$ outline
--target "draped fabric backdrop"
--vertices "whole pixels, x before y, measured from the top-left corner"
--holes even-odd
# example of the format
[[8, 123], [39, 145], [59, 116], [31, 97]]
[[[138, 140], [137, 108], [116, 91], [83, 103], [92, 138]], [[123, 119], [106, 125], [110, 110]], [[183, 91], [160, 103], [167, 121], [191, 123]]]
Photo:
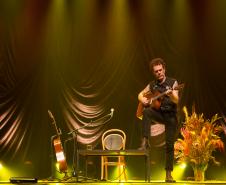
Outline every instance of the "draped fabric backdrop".
[[[148, 68], [148, 62], [155, 57], [161, 57], [167, 62], [167, 74], [178, 79], [180, 83], [186, 83], [181, 95], [180, 107], [185, 105], [190, 109], [194, 103], [198, 113], [204, 113], [205, 117], [209, 118], [216, 113], [220, 115], [226, 114], [226, 88], [225, 84], [226, 54], [226, 1], [222, 0], [174, 0], [170, 1], [162, 0], [24, 0], [17, 1], [8, 0], [1, 0], [0, 5], [0, 144], [0, 161], [7, 166], [18, 175], [27, 174], [42, 178], [50, 176], [51, 137], [57, 133], [48, 114], [48, 110], [52, 112], [57, 125], [62, 133], [62, 140], [68, 139], [70, 131], [77, 130], [79, 147], [85, 148], [87, 144], [91, 144], [95, 147], [100, 147], [100, 136], [106, 129], [113, 128], [123, 129], [127, 135], [127, 148], [137, 148], [140, 141], [141, 123], [135, 116], [138, 94], [152, 78]], [[225, 153], [220, 153], [219, 158], [223, 166], [225, 165]], [[221, 169], [224, 167], [212, 167], [212, 169]], [[111, 107], [115, 110], [112, 118]], [[25, 172], [17, 171], [24, 168]]]

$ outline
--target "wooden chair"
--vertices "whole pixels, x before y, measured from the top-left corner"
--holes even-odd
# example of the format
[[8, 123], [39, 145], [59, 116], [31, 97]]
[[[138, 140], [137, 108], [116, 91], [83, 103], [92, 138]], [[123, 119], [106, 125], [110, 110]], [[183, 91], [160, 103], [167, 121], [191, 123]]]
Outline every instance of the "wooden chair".
[[[112, 129], [105, 131], [102, 136], [102, 144], [103, 150], [125, 150], [126, 139], [126, 135], [122, 130], [118, 129]], [[118, 178], [120, 182], [123, 178], [121, 177], [124, 176], [124, 179], [127, 180], [125, 169], [125, 161], [124, 156], [101, 156], [101, 180], [108, 180], [108, 166], [117, 166], [118, 170]]]

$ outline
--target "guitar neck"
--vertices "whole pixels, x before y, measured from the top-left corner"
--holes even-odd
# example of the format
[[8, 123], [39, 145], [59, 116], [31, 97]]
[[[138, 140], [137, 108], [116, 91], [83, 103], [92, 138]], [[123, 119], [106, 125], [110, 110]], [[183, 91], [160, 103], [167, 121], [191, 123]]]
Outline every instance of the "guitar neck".
[[55, 121], [53, 122], [56, 132], [57, 136], [60, 136], [61, 134], [61, 132], [59, 128], [58, 129]]
[[161, 93], [158, 95], [152, 98], [152, 101], [156, 100], [161, 97], [165, 95], [166, 94], [166, 90], [165, 92]]
[[[164, 92], [157, 95], [153, 97], [152, 96], [152, 101], [156, 100], [161, 97], [165, 95], [167, 91], [164, 91]], [[171, 90], [178, 90], [184, 87], [184, 84], [181, 84], [176, 87]]]

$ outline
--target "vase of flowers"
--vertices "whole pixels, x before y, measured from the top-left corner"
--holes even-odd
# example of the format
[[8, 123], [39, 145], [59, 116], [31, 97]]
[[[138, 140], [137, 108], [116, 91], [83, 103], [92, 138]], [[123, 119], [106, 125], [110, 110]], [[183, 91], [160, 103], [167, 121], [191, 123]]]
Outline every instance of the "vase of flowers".
[[212, 156], [212, 152], [218, 149], [222, 151], [224, 150], [224, 145], [220, 137], [219, 138], [219, 133], [224, 130], [220, 122], [220, 118], [217, 114], [213, 116], [211, 120], [205, 119], [202, 113], [198, 115], [194, 110], [189, 117], [188, 112], [185, 106], [182, 111], [185, 113], [185, 121], [183, 127], [181, 128], [181, 132], [182, 138], [177, 139], [174, 146], [175, 152], [175, 157], [178, 163], [186, 162], [190, 163], [193, 169], [194, 173], [194, 179], [197, 181], [205, 181], [205, 172], [208, 166], [209, 161], [212, 160], [215, 164], [219, 165], [214, 156]]
[[192, 166], [194, 173], [194, 180], [197, 181], [204, 181], [205, 179], [205, 172], [207, 168], [208, 164], [202, 164], [200, 165], [192, 165]]

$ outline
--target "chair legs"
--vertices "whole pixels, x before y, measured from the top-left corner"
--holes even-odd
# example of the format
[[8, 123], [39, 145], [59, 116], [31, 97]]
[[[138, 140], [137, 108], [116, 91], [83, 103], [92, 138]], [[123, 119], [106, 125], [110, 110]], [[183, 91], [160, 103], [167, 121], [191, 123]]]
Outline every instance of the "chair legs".
[[127, 181], [127, 178], [125, 168], [125, 164], [124, 157], [120, 156], [119, 155], [118, 160], [117, 162], [113, 162], [113, 163], [108, 161], [108, 158], [106, 156], [102, 156], [101, 159], [101, 180], [108, 180], [108, 166], [117, 166], [118, 175], [117, 177], [120, 182], [123, 180]]
[[119, 159], [119, 165], [117, 166], [119, 170], [119, 175], [118, 173], [119, 177], [119, 181], [123, 180], [123, 178], [126, 182], [127, 181], [126, 170], [125, 165], [125, 161], [124, 157], [120, 156]]
[[121, 175], [122, 177], [121, 170], [121, 164], [120, 166], [121, 162], [121, 158], [120, 156], [118, 160], [119, 164], [117, 165], [118, 171], [118, 178], [121, 183], [121, 178], [122, 180]]
[[105, 179], [104, 178], [104, 158], [105, 157], [101, 156], [101, 180]]
[[105, 163], [105, 179], [108, 180], [108, 167]]

